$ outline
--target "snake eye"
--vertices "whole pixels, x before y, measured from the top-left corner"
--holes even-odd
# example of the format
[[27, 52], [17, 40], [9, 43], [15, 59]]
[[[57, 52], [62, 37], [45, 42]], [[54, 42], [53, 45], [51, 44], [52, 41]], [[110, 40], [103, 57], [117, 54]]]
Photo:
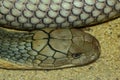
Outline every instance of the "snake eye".
[[72, 54], [72, 57], [76, 59], [79, 58], [80, 58], [81, 54], [82, 53], [76, 53]]

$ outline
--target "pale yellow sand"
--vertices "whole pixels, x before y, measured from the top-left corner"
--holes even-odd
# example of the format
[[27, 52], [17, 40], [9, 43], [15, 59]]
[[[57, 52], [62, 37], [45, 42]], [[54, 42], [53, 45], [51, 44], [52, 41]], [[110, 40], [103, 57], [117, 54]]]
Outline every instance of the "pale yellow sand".
[[101, 54], [99, 59], [95, 62], [89, 65], [81, 67], [77, 67], [64, 69], [58, 70], [46, 71], [42, 70], [30, 70], [32, 71], [26, 70], [8, 70], [0, 69], [0, 80], [120, 80], [120, 18], [109, 22], [98, 25], [91, 28], [90, 29], [88, 32], [95, 36], [99, 40], [101, 47]]

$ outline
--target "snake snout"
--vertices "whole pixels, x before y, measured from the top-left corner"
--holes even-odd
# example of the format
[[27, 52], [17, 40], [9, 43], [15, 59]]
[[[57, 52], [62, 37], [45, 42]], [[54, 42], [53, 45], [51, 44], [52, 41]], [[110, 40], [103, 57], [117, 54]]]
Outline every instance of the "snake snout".
[[[70, 50], [69, 51], [71, 55], [72, 62], [71, 63], [75, 65], [84, 65], [92, 62], [96, 60], [96, 58], [97, 60], [100, 54], [100, 47], [99, 43], [96, 38], [95, 38], [91, 35], [87, 33], [85, 33], [81, 31], [77, 30], [72, 30], [74, 31], [73, 34], [72, 44]], [[80, 34], [85, 34], [81, 36]], [[78, 31], [80, 32], [77, 32]]]

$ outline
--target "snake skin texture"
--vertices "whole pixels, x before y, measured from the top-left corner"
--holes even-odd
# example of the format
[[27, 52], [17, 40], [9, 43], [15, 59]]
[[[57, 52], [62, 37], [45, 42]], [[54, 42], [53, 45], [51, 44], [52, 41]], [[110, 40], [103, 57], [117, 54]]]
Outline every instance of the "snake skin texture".
[[120, 16], [120, 0], [0, 0], [0, 54], [0, 66], [1, 68], [12, 69], [56, 69], [60, 68], [76, 66], [80, 66], [88, 64], [94, 61], [99, 58], [100, 52], [100, 46], [98, 41], [94, 37], [87, 33], [83, 32], [78, 29], [73, 29], [75, 28], [79, 28], [104, 22], [115, 18]]
[[9, 61], [9, 66], [6, 66], [5, 63], [1, 62], [0, 63], [3, 66], [8, 68], [12, 68], [16, 69], [16, 67], [16, 65], [20, 65], [20, 67], [17, 67], [17, 68], [32, 69], [53, 69], [66, 67], [73, 66], [82, 65], [87, 64], [95, 60], [99, 57], [100, 51], [99, 45], [96, 39], [90, 35], [79, 30], [75, 29], [54, 29], [50, 30], [48, 29], [44, 29], [37, 31], [29, 32], [29, 33], [25, 31], [15, 31], [11, 30], [7, 31], [6, 30], [1, 28], [0, 37], [0, 59], [4, 60]]

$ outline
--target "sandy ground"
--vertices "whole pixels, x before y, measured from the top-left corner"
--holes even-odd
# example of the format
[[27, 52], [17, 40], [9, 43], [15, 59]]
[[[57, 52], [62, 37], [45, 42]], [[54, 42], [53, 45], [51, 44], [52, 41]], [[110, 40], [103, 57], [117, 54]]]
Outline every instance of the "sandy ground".
[[101, 54], [99, 59], [95, 62], [89, 65], [81, 67], [76, 67], [64, 69], [56, 70], [47, 71], [45, 70], [10, 70], [0, 69], [0, 80], [120, 80], [120, 18], [113, 20], [102, 24], [91, 27], [89, 31], [86, 32], [88, 32], [95, 36], [99, 41], [101, 46]]

